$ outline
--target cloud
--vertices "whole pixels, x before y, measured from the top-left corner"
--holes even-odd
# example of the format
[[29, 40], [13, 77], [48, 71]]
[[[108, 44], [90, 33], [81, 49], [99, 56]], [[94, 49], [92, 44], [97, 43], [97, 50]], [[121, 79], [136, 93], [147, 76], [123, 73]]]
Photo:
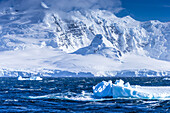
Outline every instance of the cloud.
[[5, 6], [9, 6], [10, 5], [14, 7], [19, 10], [34, 9], [35, 9], [40, 7], [42, 3], [41, 2], [45, 3], [49, 8], [51, 10], [55, 10], [62, 11], [66, 12], [74, 10], [81, 10], [94, 9], [98, 9], [109, 10], [113, 12], [117, 12], [122, 9], [121, 6], [121, 1], [119, 0], [1, 0], [0, 4], [1, 8]]
[[[53, 9], [56, 9], [64, 11], [78, 10], [83, 9], [98, 9], [111, 10], [113, 11], [119, 8], [120, 10], [121, 4], [120, 0], [50, 0], [50, 1], [50, 3]], [[48, 5], [49, 1], [49, 0], [45, 0], [44, 2], [46, 3], [46, 1]]]

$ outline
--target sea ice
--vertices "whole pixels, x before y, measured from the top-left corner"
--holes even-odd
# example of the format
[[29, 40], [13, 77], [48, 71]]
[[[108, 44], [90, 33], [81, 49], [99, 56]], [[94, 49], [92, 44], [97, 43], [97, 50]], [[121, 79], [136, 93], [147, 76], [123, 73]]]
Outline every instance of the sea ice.
[[163, 78], [163, 80], [170, 80], [170, 78]]
[[99, 83], [95, 86], [93, 86], [93, 92], [94, 96], [101, 98], [104, 97], [122, 98], [133, 98], [150, 99], [169, 99], [170, 97], [170, 87], [156, 87], [136, 86], [131, 86], [128, 81], [125, 85], [124, 82], [124, 81], [120, 79], [121, 80], [115, 80], [117, 81], [113, 84], [111, 80], [107, 82], [105, 81], [101, 81], [103, 82]]
[[42, 80], [42, 78], [38, 76], [34, 76], [27, 78], [23, 78], [21, 75], [20, 77], [19, 75], [18, 80]]

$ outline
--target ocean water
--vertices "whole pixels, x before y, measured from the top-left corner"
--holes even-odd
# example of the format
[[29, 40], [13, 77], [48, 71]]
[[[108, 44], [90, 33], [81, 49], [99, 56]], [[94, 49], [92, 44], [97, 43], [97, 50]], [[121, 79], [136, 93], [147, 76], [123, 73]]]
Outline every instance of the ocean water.
[[113, 82], [118, 79], [122, 79], [126, 82], [128, 82], [132, 85], [151, 86], [170, 86], [170, 80], [161, 77], [153, 78], [145, 78], [129, 77], [125, 78], [107, 77], [98, 77], [100, 78], [90, 77], [86, 78], [80, 77], [81, 78], [75, 77], [45, 78], [41, 81], [18, 81], [17, 78], [12, 78], [2, 77], [0, 80], [0, 112], [61, 112], [101, 112], [108, 112], [106, 113], [113, 112], [170, 112], [170, 100], [144, 99], [135, 99], [121, 98], [117, 99], [109, 98], [94, 98], [93, 93], [92, 87], [102, 81], [105, 80], [105, 81], [112, 80]]

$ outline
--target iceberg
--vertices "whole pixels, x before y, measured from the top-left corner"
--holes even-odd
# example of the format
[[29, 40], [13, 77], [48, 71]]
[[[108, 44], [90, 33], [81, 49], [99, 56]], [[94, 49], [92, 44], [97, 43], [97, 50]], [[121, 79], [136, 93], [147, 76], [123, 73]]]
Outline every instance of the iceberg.
[[28, 79], [32, 80], [42, 80], [42, 78], [38, 76], [33, 76]]
[[137, 86], [131, 86], [129, 82], [128, 81], [125, 85], [124, 82], [124, 81], [120, 79], [121, 80], [115, 80], [117, 81], [113, 84], [111, 80], [107, 82], [105, 81], [101, 81], [103, 82], [99, 83], [95, 86], [93, 86], [93, 93], [95, 97], [102, 98], [110, 97], [115, 98], [132, 98], [149, 99], [170, 99], [170, 87], [168, 86], [161, 87], [145, 86], [141, 86], [135, 85]]
[[38, 76], [34, 76], [27, 78], [23, 78], [21, 75], [20, 77], [19, 75], [18, 80], [42, 80], [42, 78]]
[[170, 78], [163, 78], [163, 80], [168, 80], [166, 81], [170, 80]]

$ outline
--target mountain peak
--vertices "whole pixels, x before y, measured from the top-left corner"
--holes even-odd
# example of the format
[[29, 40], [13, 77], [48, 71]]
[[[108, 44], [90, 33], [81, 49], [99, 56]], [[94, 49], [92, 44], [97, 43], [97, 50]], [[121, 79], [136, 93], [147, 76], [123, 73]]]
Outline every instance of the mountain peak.
[[[4, 10], [1, 10], [0, 17], [0, 52], [9, 52], [9, 54], [22, 51], [21, 53], [23, 59], [31, 59], [27, 57], [35, 53], [35, 59], [42, 64], [56, 65], [63, 69], [63, 64], [60, 63], [60, 58], [56, 55], [61, 55], [62, 62], [66, 61], [64, 60], [65, 56], [68, 60], [72, 57], [78, 59], [77, 57], [84, 58], [91, 56], [99, 57], [104, 60], [108, 61], [107, 66], [112, 68], [110, 61], [113, 61], [118, 66], [124, 63], [128, 55], [134, 54], [140, 56], [134, 58], [140, 58], [144, 56], [153, 61], [157, 59], [159, 61], [164, 60], [164, 62], [170, 61], [170, 45], [169, 47], [170, 39], [169, 41], [170, 33], [170, 23], [164, 23], [157, 21], [142, 22], [134, 20], [134, 19], [128, 16], [127, 17], [119, 18], [109, 11], [105, 10], [92, 9], [80, 10], [74, 10], [66, 12], [59, 10], [51, 10], [51, 5], [45, 2], [39, 2], [42, 3], [35, 7], [29, 9], [25, 8], [10, 7], [4, 14]], [[39, 55], [41, 50], [43, 54], [40, 59]], [[142, 64], [150, 70], [145, 63]], [[15, 55], [17, 59], [20, 56]], [[55, 66], [51, 68], [56, 70]], [[70, 61], [72, 66], [74, 63]], [[35, 70], [40, 68], [37, 66]], [[124, 69], [124, 67], [119, 66], [122, 69]], [[103, 68], [104, 70], [108, 70], [104, 67]], [[22, 52], [29, 52], [27, 53], [23, 53]], [[119, 70], [118, 67], [115, 69]], [[68, 55], [70, 58], [66, 57]], [[130, 69], [137, 67], [136, 66]], [[133, 61], [133, 57], [132, 60], [129, 61]], [[92, 57], [89, 58], [93, 59]]]

